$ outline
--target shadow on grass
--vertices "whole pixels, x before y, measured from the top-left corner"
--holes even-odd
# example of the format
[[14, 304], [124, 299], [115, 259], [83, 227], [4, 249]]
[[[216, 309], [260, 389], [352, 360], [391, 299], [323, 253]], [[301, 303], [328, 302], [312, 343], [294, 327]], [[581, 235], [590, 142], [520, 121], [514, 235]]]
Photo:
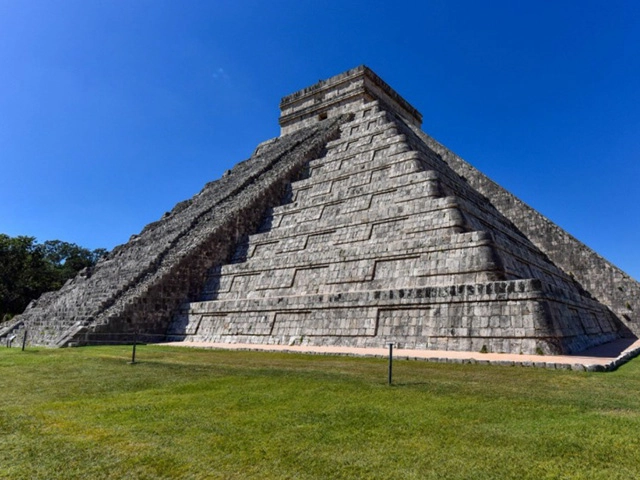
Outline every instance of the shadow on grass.
[[433, 382], [421, 381], [418, 381], [414, 382], [394, 382], [390, 385], [387, 386], [394, 388], [393, 387], [401, 388], [404, 387], [425, 386], [433, 385], [435, 383]]

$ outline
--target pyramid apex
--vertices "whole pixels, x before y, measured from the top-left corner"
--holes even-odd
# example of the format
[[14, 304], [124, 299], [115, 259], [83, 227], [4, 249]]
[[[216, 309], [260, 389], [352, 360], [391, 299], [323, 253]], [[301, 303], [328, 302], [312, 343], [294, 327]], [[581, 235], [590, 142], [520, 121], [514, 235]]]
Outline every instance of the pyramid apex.
[[367, 66], [361, 65], [325, 80], [321, 80], [317, 83], [282, 98], [280, 105], [281, 114], [279, 121], [282, 135], [290, 133], [326, 118], [343, 114], [353, 110], [365, 103], [377, 100], [383, 108], [397, 114], [413, 125], [420, 127], [422, 122], [422, 116], [418, 110], [411, 105]]

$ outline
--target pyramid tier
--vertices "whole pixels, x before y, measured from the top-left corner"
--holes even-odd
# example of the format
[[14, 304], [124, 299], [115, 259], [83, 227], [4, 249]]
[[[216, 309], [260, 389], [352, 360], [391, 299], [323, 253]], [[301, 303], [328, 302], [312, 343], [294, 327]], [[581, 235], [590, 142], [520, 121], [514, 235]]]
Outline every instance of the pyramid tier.
[[538, 280], [505, 281], [417, 288], [409, 288], [326, 294], [200, 302], [187, 304], [177, 317], [169, 333], [173, 339], [191, 342], [208, 342], [301, 345], [337, 345], [359, 347], [379, 347], [392, 340], [401, 348], [478, 351], [555, 354], [582, 350], [592, 344], [617, 338], [616, 322], [609, 311], [596, 302], [555, 287], [544, 285]]

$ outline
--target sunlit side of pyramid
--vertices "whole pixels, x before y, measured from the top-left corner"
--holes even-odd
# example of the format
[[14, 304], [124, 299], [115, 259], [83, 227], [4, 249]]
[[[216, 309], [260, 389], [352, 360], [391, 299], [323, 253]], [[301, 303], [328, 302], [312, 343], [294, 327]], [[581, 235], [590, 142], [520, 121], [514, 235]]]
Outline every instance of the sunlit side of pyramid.
[[32, 342], [58, 346], [121, 339], [134, 331], [164, 335], [173, 340], [234, 343], [381, 346], [390, 341], [407, 348], [532, 353], [570, 353], [626, 336], [638, 335], [639, 284], [420, 131], [421, 115], [368, 68], [361, 66], [284, 98], [281, 103], [281, 136], [261, 144], [250, 158], [116, 250], [90, 272], [32, 306], [13, 326], [17, 333], [28, 327]]

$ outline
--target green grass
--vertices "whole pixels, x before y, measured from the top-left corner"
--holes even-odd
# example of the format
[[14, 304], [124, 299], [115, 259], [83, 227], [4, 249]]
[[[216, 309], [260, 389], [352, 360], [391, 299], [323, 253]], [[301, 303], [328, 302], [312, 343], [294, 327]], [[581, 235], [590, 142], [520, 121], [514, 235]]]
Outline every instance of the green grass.
[[94, 347], [58, 350], [34, 349], [25, 351], [0, 349], [0, 478], [92, 478], [255, 478], [506, 479], [582, 478], [587, 479], [631, 479], [640, 478], [640, 358], [609, 374], [475, 365], [456, 365], [403, 361], [394, 361], [394, 387], [386, 386], [386, 361], [379, 359], [245, 352], [208, 351], [144, 345], [138, 349], [139, 364], [129, 366], [130, 347]]

